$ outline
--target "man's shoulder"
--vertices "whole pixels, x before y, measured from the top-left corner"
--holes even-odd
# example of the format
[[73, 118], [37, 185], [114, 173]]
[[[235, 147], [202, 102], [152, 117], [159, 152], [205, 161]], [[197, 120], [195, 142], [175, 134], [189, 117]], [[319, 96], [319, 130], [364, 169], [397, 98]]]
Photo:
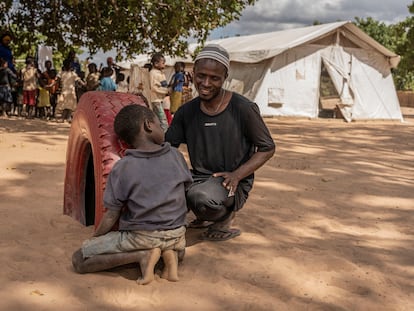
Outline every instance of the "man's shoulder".
[[236, 92], [233, 92], [232, 101], [239, 104], [254, 104], [251, 100], [244, 96]]
[[246, 97], [238, 93], [234, 92], [233, 93], [231, 100], [232, 104], [236, 106], [237, 108], [242, 109], [254, 108], [258, 105]]
[[231, 102], [234, 108], [235, 106], [237, 110], [238, 111], [243, 114], [249, 116], [252, 114], [259, 114], [260, 116], [260, 110], [257, 104], [246, 97], [238, 93], [233, 92], [233, 95], [231, 101]]
[[181, 113], [186, 113], [184, 114], [190, 113], [194, 113], [196, 112], [198, 107], [199, 107], [199, 101], [200, 103], [199, 97], [195, 97], [186, 103], [181, 106], [177, 112], [181, 110]]

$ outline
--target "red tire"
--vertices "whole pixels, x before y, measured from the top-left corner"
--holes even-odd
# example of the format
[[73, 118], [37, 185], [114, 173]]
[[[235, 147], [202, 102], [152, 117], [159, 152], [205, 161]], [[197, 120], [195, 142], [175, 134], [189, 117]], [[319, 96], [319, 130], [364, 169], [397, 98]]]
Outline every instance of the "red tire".
[[122, 107], [132, 104], [145, 105], [143, 99], [134, 95], [125, 93], [96, 91], [85, 93], [80, 100], [72, 121], [67, 147], [66, 160], [66, 168], [64, 188], [64, 214], [71, 216], [85, 225], [98, 225], [104, 212], [103, 195], [108, 175], [115, 162], [122, 157], [126, 147], [117, 137], [113, 129], [113, 122], [116, 115]]

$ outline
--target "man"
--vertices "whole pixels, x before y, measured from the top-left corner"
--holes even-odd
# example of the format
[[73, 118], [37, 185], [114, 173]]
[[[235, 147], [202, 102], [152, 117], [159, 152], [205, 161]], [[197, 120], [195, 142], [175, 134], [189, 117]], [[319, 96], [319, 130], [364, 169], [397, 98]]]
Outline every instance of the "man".
[[221, 88], [228, 75], [230, 61], [228, 52], [219, 45], [207, 45], [196, 57], [194, 67], [194, 84], [198, 92], [199, 96], [179, 108], [174, 117], [171, 125], [166, 134], [166, 140], [176, 147], [182, 143], [187, 144], [192, 169], [194, 183], [187, 191], [187, 205], [198, 218], [188, 225], [189, 227], [208, 228], [200, 237], [205, 240], [216, 241], [224, 241], [240, 235], [240, 229], [230, 228], [236, 212], [242, 208], [253, 185], [254, 172], [273, 156], [275, 149], [275, 145], [267, 128], [261, 116], [257, 105], [241, 95]]

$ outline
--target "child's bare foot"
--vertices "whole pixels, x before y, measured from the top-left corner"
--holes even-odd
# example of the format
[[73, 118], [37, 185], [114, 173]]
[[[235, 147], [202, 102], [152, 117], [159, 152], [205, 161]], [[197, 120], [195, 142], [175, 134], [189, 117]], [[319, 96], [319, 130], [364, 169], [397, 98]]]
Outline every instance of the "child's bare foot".
[[174, 282], [179, 280], [178, 275], [178, 261], [177, 252], [173, 250], [166, 250], [162, 252], [162, 256], [165, 265], [161, 277], [170, 281]]
[[142, 277], [137, 279], [137, 283], [141, 285], [144, 285], [149, 283], [153, 281], [154, 279], [154, 268], [161, 255], [161, 251], [159, 248], [155, 248], [147, 251], [141, 251], [143, 252], [142, 256], [139, 260], [140, 267], [142, 275]]

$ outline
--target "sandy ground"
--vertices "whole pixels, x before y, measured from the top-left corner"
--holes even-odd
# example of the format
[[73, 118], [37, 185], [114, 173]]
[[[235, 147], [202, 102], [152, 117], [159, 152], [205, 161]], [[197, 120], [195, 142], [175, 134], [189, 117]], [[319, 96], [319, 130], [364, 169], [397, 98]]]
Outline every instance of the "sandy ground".
[[62, 213], [66, 145], [69, 125], [44, 122], [40, 120], [0, 120], [0, 272], [0, 310], [100, 310], [230, 310], [414, 310], [414, 113], [410, 110], [404, 123], [382, 121], [346, 123], [340, 120], [309, 120], [265, 119], [277, 144], [277, 154], [258, 172], [255, 185], [247, 204], [238, 214], [235, 224], [243, 233], [239, 238], [224, 242], [200, 242], [197, 238], [200, 231], [192, 229], [187, 232], [188, 244], [185, 261], [179, 268], [180, 282], [174, 283], [158, 278], [148, 286], [139, 286], [134, 281], [140, 273], [132, 266], [94, 274], [80, 275], [73, 272], [70, 257], [83, 240], [91, 236], [94, 228], [84, 226]]

